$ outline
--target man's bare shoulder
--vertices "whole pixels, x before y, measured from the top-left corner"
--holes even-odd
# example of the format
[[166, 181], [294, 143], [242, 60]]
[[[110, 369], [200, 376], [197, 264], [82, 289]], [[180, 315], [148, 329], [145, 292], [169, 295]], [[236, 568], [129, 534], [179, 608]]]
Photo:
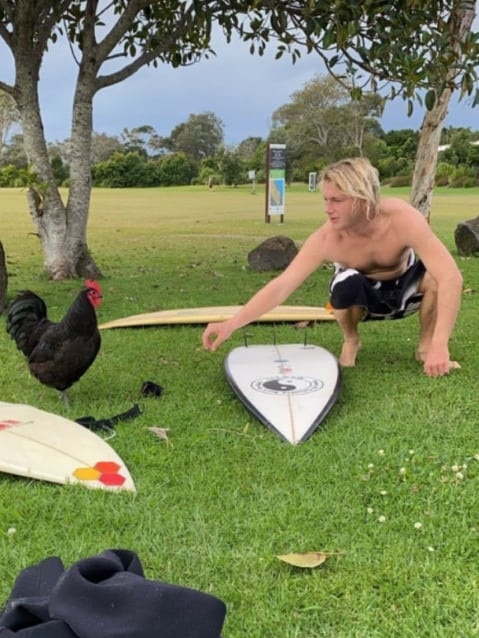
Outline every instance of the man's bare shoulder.
[[381, 199], [380, 206], [380, 213], [390, 219], [394, 226], [400, 227], [407, 226], [411, 223], [415, 225], [419, 224], [421, 226], [425, 224], [427, 225], [427, 221], [420, 211], [403, 199], [395, 197]]
[[380, 208], [381, 212], [391, 213], [396, 212], [409, 211], [417, 213], [415, 214], [420, 214], [418, 210], [405, 200], [398, 197], [389, 197], [381, 199], [380, 204]]
[[326, 221], [310, 234], [308, 238], [306, 239], [305, 243], [309, 243], [324, 242], [331, 232], [331, 224], [327, 221]]
[[313, 232], [309, 236], [302, 245], [301, 252], [304, 256], [315, 257], [313, 258], [319, 262], [328, 261], [332, 260], [330, 247], [336, 242], [336, 233], [327, 220]]

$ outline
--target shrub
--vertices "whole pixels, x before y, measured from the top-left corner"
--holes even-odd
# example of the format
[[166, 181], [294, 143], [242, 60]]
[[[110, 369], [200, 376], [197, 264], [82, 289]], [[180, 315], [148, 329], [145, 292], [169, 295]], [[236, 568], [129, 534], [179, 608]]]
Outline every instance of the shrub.
[[465, 175], [461, 175], [463, 176], [458, 176], [452, 179], [449, 185], [453, 188], [469, 188], [477, 186], [477, 182], [475, 178], [471, 176]]
[[448, 186], [449, 184], [449, 177], [445, 174], [437, 176], [436, 175], [435, 182], [435, 186]]
[[388, 180], [388, 185], [391, 187], [400, 187], [411, 186], [412, 181], [412, 177], [409, 175], [398, 175], [393, 177]]

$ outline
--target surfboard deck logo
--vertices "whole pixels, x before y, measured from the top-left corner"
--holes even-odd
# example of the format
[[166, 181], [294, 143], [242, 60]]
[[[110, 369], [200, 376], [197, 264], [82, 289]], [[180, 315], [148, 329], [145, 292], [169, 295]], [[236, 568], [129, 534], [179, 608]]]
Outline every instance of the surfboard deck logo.
[[62, 484], [79, 483], [91, 488], [101, 488], [111, 490], [124, 490], [135, 491], [133, 480], [124, 462], [108, 443], [92, 431], [66, 418], [26, 405], [0, 402], [0, 471], [20, 476]]
[[339, 395], [342, 382], [341, 371], [336, 357], [324, 348], [312, 345], [294, 344], [283, 345], [254, 345], [235, 348], [225, 358], [225, 370], [227, 379], [238, 398], [260, 421], [272, 430], [284, 440], [294, 445], [306, 441], [323, 421], [335, 403]]
[[276, 395], [288, 392], [297, 395], [314, 392], [324, 387], [324, 383], [320, 379], [308, 377], [277, 376], [279, 377], [273, 377], [258, 379], [252, 382], [251, 387], [258, 391]]

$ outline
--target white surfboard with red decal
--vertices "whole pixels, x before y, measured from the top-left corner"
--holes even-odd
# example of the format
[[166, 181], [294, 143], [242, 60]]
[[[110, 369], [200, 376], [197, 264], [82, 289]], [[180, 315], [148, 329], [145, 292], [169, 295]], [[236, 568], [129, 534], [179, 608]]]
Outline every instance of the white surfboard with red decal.
[[91, 488], [136, 491], [132, 478], [124, 462], [108, 443], [87, 428], [65, 418], [33, 407], [28, 405], [0, 402], [0, 471], [24, 477], [63, 484], [79, 483]]

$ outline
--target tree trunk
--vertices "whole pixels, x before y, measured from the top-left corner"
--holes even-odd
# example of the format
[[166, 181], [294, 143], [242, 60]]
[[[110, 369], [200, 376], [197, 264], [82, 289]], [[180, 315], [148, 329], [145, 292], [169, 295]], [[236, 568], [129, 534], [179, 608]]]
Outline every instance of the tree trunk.
[[[426, 111], [421, 128], [412, 183], [411, 202], [429, 221], [437, 163], [438, 150], [442, 128], [448, 109], [453, 90], [456, 72], [452, 68], [445, 82], [446, 87], [437, 96], [435, 105], [431, 110]], [[475, 15], [474, 3], [465, 1], [459, 4], [452, 14], [450, 19], [451, 33], [456, 42], [463, 42], [470, 33]], [[458, 44], [452, 45], [458, 52]]]
[[449, 104], [452, 93], [452, 89], [446, 89], [439, 97], [431, 111], [426, 111], [421, 128], [416, 157], [412, 184], [411, 203], [429, 220], [437, 163], [438, 149], [444, 120], [447, 114]]
[[71, 139], [69, 196], [66, 210], [68, 219], [70, 220], [68, 238], [69, 249], [74, 252], [76, 269], [80, 277], [97, 278], [102, 276], [88, 250], [86, 233], [92, 186], [91, 167], [91, 153], [93, 130], [93, 100], [95, 92], [95, 79], [98, 69], [88, 56], [83, 56], [80, 66], [74, 98], [72, 121]]
[[[89, 252], [86, 237], [86, 232], [91, 191], [89, 146], [85, 154], [84, 147], [75, 152], [82, 156], [71, 168], [78, 171], [73, 180], [74, 187], [68, 198], [68, 205], [63, 202], [50, 164], [41, 116], [38, 94], [39, 73], [46, 44], [39, 41], [39, 30], [36, 24], [37, 16], [29, 3], [23, 3], [19, 9], [19, 17], [17, 27], [17, 38], [12, 49], [15, 61], [15, 84], [12, 93], [21, 114], [25, 151], [32, 171], [27, 196], [30, 214], [37, 231], [43, 250], [45, 271], [50, 279], [57, 280], [79, 277], [98, 278], [101, 274]], [[92, 125], [84, 131], [84, 136], [91, 143]], [[81, 195], [77, 185], [82, 182]], [[80, 137], [77, 130], [75, 142]]]
[[[98, 278], [102, 276], [89, 252], [86, 235], [91, 188], [90, 170], [87, 179], [83, 177], [81, 194], [78, 193], [78, 185], [86, 171], [81, 170], [73, 180], [74, 189], [70, 188], [67, 206], [63, 203], [49, 163], [47, 150], [43, 140], [43, 129], [38, 111], [33, 107], [23, 107], [24, 144], [27, 155], [38, 177], [38, 182], [30, 185], [27, 196], [31, 217], [36, 227], [43, 251], [45, 271], [50, 279], [57, 280], [79, 277], [84, 278]], [[89, 153], [81, 158], [89, 168], [90, 157]], [[71, 168], [73, 172], [78, 167], [79, 160]], [[29, 104], [34, 104], [33, 98]], [[84, 135], [88, 137], [88, 130]]]

